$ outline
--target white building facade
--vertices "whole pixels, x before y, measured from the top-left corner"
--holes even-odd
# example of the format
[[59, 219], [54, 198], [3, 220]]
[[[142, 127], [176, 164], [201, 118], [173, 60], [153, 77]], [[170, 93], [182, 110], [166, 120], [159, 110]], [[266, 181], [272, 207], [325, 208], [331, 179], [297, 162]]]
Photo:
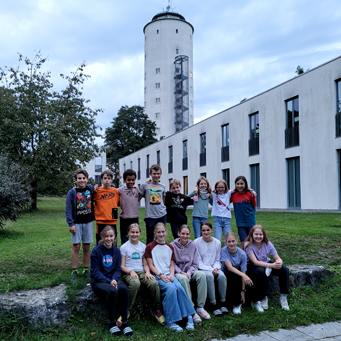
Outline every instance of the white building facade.
[[100, 184], [101, 182], [101, 172], [107, 169], [106, 162], [106, 154], [105, 152], [101, 152], [100, 154], [91, 160], [86, 164], [84, 165], [84, 169], [86, 169], [89, 175], [89, 179], [91, 178], [95, 180], [96, 183]]
[[186, 21], [182, 15], [171, 12], [164, 12], [154, 16], [151, 22], [145, 25], [143, 31], [145, 35], [144, 90], [144, 102], [145, 112], [152, 121], [156, 122], [157, 128], [157, 138], [169, 136], [192, 125], [194, 121], [193, 112], [193, 37], [194, 27]]
[[182, 190], [185, 194], [193, 190], [198, 179], [202, 175], [206, 176], [212, 187], [218, 179], [224, 178], [230, 187], [234, 188], [234, 179], [240, 175], [244, 175], [250, 184], [258, 193], [258, 205], [260, 209], [268, 210], [335, 211], [340, 210], [341, 139], [341, 57], [337, 58], [209, 118], [147, 147], [120, 160], [121, 173], [132, 165], [138, 174], [136, 184], [140, 185], [147, 179], [149, 167], [155, 163], [160, 164], [162, 171], [161, 181], [168, 187], [169, 180], [176, 178], [182, 182]]

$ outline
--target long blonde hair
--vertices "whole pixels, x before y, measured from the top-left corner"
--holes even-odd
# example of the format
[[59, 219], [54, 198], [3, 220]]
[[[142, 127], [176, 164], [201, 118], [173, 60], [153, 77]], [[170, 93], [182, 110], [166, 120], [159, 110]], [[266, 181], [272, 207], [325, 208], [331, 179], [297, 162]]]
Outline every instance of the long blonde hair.
[[114, 233], [115, 240], [113, 244], [113, 245], [117, 244], [115, 243], [116, 239], [116, 233], [114, 229], [111, 225], [106, 225], [102, 231], [101, 231], [100, 235], [101, 239], [99, 240], [98, 244], [100, 244], [104, 243], [106, 233], [112, 230]]

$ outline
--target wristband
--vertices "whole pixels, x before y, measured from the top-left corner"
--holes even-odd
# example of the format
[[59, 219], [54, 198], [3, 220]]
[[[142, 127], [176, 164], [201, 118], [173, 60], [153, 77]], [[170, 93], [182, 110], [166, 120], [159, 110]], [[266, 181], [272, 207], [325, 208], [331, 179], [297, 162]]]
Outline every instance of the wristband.
[[245, 289], [241, 289], [242, 292], [246, 292], [246, 290]]

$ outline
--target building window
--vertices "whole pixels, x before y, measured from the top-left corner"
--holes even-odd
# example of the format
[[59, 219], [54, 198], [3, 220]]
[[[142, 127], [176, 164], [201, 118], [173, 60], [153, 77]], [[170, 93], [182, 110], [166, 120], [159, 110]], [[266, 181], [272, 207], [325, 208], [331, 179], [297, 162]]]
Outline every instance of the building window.
[[259, 114], [258, 112], [249, 116], [249, 124], [250, 128], [249, 137], [249, 156], [255, 155], [259, 154]]
[[146, 72], [144, 75], [144, 79], [146, 79]]
[[178, 34], [178, 29], [176, 29], [176, 33]]
[[146, 87], [144, 87], [144, 92], [146, 95]]
[[226, 181], [225, 182], [227, 183], [228, 188], [230, 188], [230, 171], [228, 167], [227, 169], [223, 169], [222, 172], [222, 179]]
[[158, 104], [160, 103], [160, 98], [155, 98], [155, 103]]
[[95, 172], [102, 172], [102, 157], [100, 156], [96, 157], [95, 158]]
[[155, 89], [160, 89], [160, 83], [155, 83]]
[[95, 175], [95, 183], [98, 183], [96, 184], [101, 185], [101, 176], [99, 175]]
[[160, 119], [160, 113], [158, 112], [156, 113], [155, 114], [155, 119]]
[[250, 165], [250, 169], [251, 177], [250, 187], [256, 191], [257, 195], [257, 207], [260, 207], [260, 177], [259, 164], [253, 164], [255, 165]]
[[178, 49], [176, 49], [176, 54], [178, 54]]
[[200, 134], [200, 166], [206, 166], [206, 133], [202, 133], [204, 134]]
[[190, 86], [190, 92], [193, 93], [193, 88], [194, 87]]
[[229, 161], [229, 124], [226, 124], [222, 126], [222, 138], [221, 155], [221, 162]]
[[155, 71], [156, 74], [160, 74], [160, 68], [156, 68]]
[[156, 134], [160, 134], [160, 128], [157, 127], [155, 130]]
[[137, 179], [140, 180], [141, 178], [141, 171], [140, 162], [140, 158], [138, 158], [138, 166]]
[[183, 176], [183, 193], [184, 195], [188, 195], [188, 176]]
[[157, 34], [159, 34], [159, 30], [157, 30]]
[[192, 70], [190, 73], [190, 78], [192, 78], [193, 77]]
[[336, 128], [336, 137], [340, 137], [341, 135], [341, 80], [339, 80], [336, 82], [337, 92], [337, 112], [335, 117], [336, 121], [335, 120]]
[[133, 169], [133, 161], [130, 161], [130, 169]]
[[288, 173], [288, 207], [291, 208], [300, 208], [301, 206], [301, 201], [300, 178], [300, 162], [299, 157], [294, 157], [296, 158], [291, 158], [287, 159]]
[[193, 101], [191, 99], [190, 104], [190, 106], [193, 107]]
[[150, 177], [149, 176], [149, 167], [150, 169], [149, 160], [149, 153], [146, 157], [146, 178]]
[[124, 164], [123, 167], [124, 171], [126, 171], [126, 164]]
[[200, 172], [200, 177], [205, 177], [206, 179], [207, 175], [206, 172], [202, 172], [201, 174]]
[[286, 125], [287, 127], [285, 131], [285, 147], [287, 148], [300, 145], [299, 144], [299, 98], [297, 97], [295, 98], [287, 101], [286, 104], [286, 109], [287, 121]]
[[158, 150], [157, 153], [157, 165], [160, 165], [160, 150]]
[[173, 171], [173, 146], [169, 146], [169, 147], [168, 151], [169, 149], [168, 155], [169, 153], [168, 164], [168, 173], [172, 173]]
[[183, 151], [182, 166], [182, 170], [187, 170], [188, 168], [188, 142], [189, 141], [185, 140], [183, 142]]

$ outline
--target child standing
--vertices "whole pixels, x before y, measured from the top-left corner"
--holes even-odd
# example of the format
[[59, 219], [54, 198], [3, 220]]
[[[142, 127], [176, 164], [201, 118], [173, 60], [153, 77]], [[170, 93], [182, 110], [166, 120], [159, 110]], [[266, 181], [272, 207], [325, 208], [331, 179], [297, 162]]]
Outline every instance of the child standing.
[[128, 231], [129, 240], [120, 247], [122, 257], [121, 268], [123, 281], [127, 284], [129, 295], [129, 313], [132, 310], [136, 297], [141, 285], [146, 288], [154, 309], [156, 319], [162, 324], [166, 321], [161, 311], [162, 307], [158, 283], [150, 272], [147, 261], [144, 256], [146, 245], [139, 241], [141, 230], [140, 226], [136, 223], [134, 223], [129, 226]]
[[[108, 323], [107, 327], [110, 333], [115, 336], [119, 336], [123, 334], [126, 336], [132, 336], [134, 331], [127, 325], [128, 317], [128, 305], [129, 301], [128, 290], [125, 284], [119, 279], [121, 272], [121, 254], [119, 249], [114, 244], [115, 238], [116, 238], [114, 229], [110, 226], [106, 226], [101, 233], [101, 239], [96, 247], [92, 250], [91, 257], [91, 286], [96, 295], [105, 297], [108, 316]], [[122, 316], [122, 325], [120, 329], [116, 324], [117, 316]]]
[[238, 234], [241, 242], [240, 247], [243, 249], [244, 242], [248, 236], [251, 229], [256, 223], [255, 214], [257, 204], [255, 195], [256, 193], [254, 191], [250, 192], [248, 186], [247, 179], [243, 176], [238, 176], [235, 180], [235, 191], [231, 197], [231, 201], [233, 204], [235, 215], [236, 223], [238, 230]]
[[237, 236], [232, 232], [228, 232], [225, 237], [226, 246], [223, 247], [221, 251], [221, 262], [223, 262], [222, 270], [227, 278], [227, 291], [229, 294], [229, 298], [230, 302], [233, 306], [233, 314], [241, 314], [242, 303], [245, 303], [245, 299], [246, 285], [251, 286], [253, 285], [252, 280], [245, 274], [247, 269], [247, 257], [244, 251], [237, 247]]
[[127, 169], [123, 174], [123, 179], [127, 187], [119, 187], [118, 191], [120, 195], [120, 201], [119, 205], [122, 210], [120, 214], [120, 228], [121, 246], [128, 241], [128, 229], [131, 224], [139, 224], [139, 217], [138, 204], [140, 199], [139, 190], [137, 187], [134, 187], [136, 179], [136, 172], [131, 169]]
[[90, 245], [93, 241], [93, 214], [92, 195], [93, 185], [87, 185], [88, 179], [88, 174], [86, 170], [82, 169], [78, 169], [74, 174], [74, 180], [77, 187], [70, 190], [67, 195], [65, 212], [66, 216], [66, 221], [69, 226], [69, 230], [71, 234], [72, 252], [71, 258], [72, 268], [71, 280], [74, 281], [78, 279], [79, 272], [78, 271], [78, 267], [80, 244], [82, 240], [83, 256], [83, 276], [89, 279]]
[[193, 204], [193, 200], [185, 195], [180, 193], [181, 189], [181, 182], [177, 179], [173, 179], [170, 183], [170, 191], [166, 193], [165, 201], [165, 205], [167, 209], [167, 222], [170, 223], [173, 236], [174, 239], [178, 238], [178, 232], [181, 226], [187, 223], [187, 217], [186, 212], [187, 206]]
[[174, 331], [180, 332], [184, 330], [174, 322], [180, 321], [186, 316], [188, 321], [185, 329], [194, 330], [193, 317], [195, 311], [187, 296], [185, 291], [179, 282], [174, 276], [174, 253], [173, 246], [167, 243], [165, 240], [167, 233], [166, 226], [162, 223], [157, 223], [154, 231], [155, 237], [155, 241], [147, 245], [145, 253], [148, 263], [150, 269], [159, 283], [160, 290], [163, 297], [163, 305], [164, 309], [166, 326]]
[[188, 197], [193, 197], [193, 204], [194, 206], [192, 214], [192, 223], [194, 234], [195, 240], [201, 236], [201, 223], [202, 223], [208, 220], [208, 206], [209, 202], [212, 206], [213, 201], [212, 200], [212, 191], [208, 181], [205, 177], [201, 176], [196, 183], [197, 195], [194, 191], [189, 194]]
[[[215, 238], [212, 237], [212, 226], [210, 222], [206, 221], [201, 224], [202, 237], [195, 239], [194, 242], [197, 245], [199, 269], [205, 272], [206, 276], [208, 297], [212, 306], [214, 315], [216, 316], [220, 316], [228, 313], [225, 302], [226, 298], [226, 278], [224, 274], [221, 270], [220, 254], [221, 252], [221, 242]], [[217, 305], [215, 290], [215, 278], [217, 281], [218, 290], [220, 302]]]
[[[250, 288], [251, 294], [251, 303], [252, 307], [256, 308], [258, 312], [262, 312], [268, 309], [268, 287], [267, 276], [272, 275], [277, 276], [279, 280], [280, 293], [280, 297], [279, 301], [280, 305], [283, 310], [289, 310], [287, 299], [287, 295], [290, 293], [289, 286], [289, 269], [284, 265], [275, 248], [268, 238], [264, 229], [261, 225], [254, 225], [251, 230], [250, 233], [245, 242], [245, 251], [248, 257], [247, 275], [252, 279], [254, 286]], [[273, 258], [274, 262], [270, 261], [269, 255]]]
[[96, 243], [98, 244], [100, 237], [101, 231], [108, 225], [112, 226], [115, 232], [115, 236], [117, 236], [117, 227], [118, 209], [118, 205], [120, 198], [118, 190], [114, 187], [111, 186], [113, 178], [113, 174], [110, 170], [106, 170], [101, 173], [101, 177], [102, 187], [98, 187], [97, 192], [93, 194], [93, 199], [95, 204], [94, 208], [96, 224]]
[[212, 194], [213, 196], [213, 203], [212, 208], [211, 215], [214, 219], [214, 237], [220, 241], [223, 233], [224, 239], [227, 232], [231, 232], [231, 224], [230, 220], [231, 216], [230, 205], [231, 192], [228, 188], [227, 184], [222, 178], [215, 183], [215, 189]]
[[165, 186], [159, 182], [162, 174], [162, 168], [158, 165], [155, 164], [150, 167], [150, 171], [149, 173], [152, 179], [151, 183], [143, 183], [141, 187], [140, 192], [141, 196], [145, 198], [145, 218], [147, 239], [146, 245], [147, 244], [151, 243], [153, 240], [153, 233], [155, 225], [159, 222], [166, 224], [166, 207], [164, 203], [165, 197]]

